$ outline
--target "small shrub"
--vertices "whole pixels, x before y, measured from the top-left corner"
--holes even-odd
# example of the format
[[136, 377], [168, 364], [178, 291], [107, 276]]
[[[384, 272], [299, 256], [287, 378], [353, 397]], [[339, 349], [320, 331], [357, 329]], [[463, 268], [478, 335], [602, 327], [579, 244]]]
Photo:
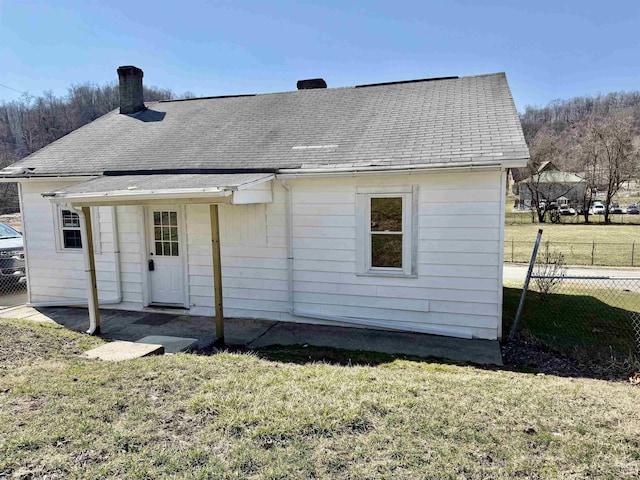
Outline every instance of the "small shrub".
[[534, 278], [535, 283], [540, 293], [546, 296], [554, 292], [563, 281], [566, 274], [565, 258], [563, 253], [555, 249], [551, 251], [547, 251], [541, 256], [537, 257], [533, 273], [538, 278]]

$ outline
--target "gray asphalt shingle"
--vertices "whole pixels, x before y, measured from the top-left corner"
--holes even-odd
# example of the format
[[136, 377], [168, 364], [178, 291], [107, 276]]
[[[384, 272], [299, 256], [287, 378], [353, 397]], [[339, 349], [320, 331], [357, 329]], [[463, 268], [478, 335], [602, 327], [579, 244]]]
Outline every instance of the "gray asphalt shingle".
[[135, 169], [277, 169], [381, 165], [394, 166], [446, 163], [521, 160], [529, 157], [516, 109], [504, 73], [454, 79], [374, 86], [308, 90], [240, 97], [149, 103], [146, 111], [133, 115], [122, 115], [114, 111], [71, 133], [19, 162], [19, 166], [33, 169], [32, 175], [99, 173], [106, 171], [127, 171]]

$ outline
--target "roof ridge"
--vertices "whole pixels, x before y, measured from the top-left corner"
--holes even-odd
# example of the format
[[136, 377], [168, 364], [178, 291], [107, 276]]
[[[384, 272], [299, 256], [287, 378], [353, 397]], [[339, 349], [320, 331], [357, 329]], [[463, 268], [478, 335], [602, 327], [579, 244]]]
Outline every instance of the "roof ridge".
[[365, 84], [355, 85], [354, 89], [355, 88], [361, 88], [381, 86], [393, 85], [414, 83], [435, 81], [448, 80], [458, 79], [461, 77], [455, 76], [448, 76], [446, 77], [436, 77], [420, 79], [408, 80], [396, 81], [375, 83], [371, 84]]
[[233, 95], [222, 95], [216, 96], [196, 97], [179, 99], [175, 99], [161, 100], [157, 102], [159, 103], [181, 102], [197, 100], [216, 99], [232, 98], [245, 97], [253, 97], [259, 94], [235, 94]]
[[504, 71], [498, 71], [500, 72], [487, 73], [483, 74], [469, 75], [461, 77], [459, 79], [472, 78], [486, 77], [493, 76], [501, 76], [506, 77], [506, 72]]
[[418, 79], [413, 79], [374, 83], [368, 84], [362, 84], [342, 86], [317, 89], [291, 90], [245, 94], [218, 95], [178, 99], [161, 100], [156, 103], [172, 103], [201, 100], [206, 100], [249, 97], [271, 95], [278, 95], [295, 93], [322, 92], [350, 89], [398, 85], [426, 82], [449, 80], [458, 80], [494, 76], [502, 76], [506, 77], [506, 73], [503, 71], [499, 72], [461, 76], [453, 76], [433, 77]]

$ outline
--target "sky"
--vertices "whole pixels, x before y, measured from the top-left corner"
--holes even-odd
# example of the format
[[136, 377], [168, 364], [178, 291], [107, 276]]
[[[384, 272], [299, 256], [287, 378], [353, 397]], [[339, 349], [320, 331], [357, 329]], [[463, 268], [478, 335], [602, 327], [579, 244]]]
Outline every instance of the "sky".
[[445, 76], [462, 76], [505, 71], [519, 112], [528, 105], [543, 106], [553, 100], [616, 91], [640, 90], [640, 3], [636, 0], [553, 0], [478, 0], [294, 1], [132, 0], [72, 1], [0, 0], [0, 103], [20, 99], [24, 92], [34, 96], [50, 90], [57, 96], [65, 95], [69, 86], [88, 82], [100, 85], [117, 80], [116, 68], [121, 65], [136, 65], [144, 71], [144, 84], [202, 96], [293, 91], [298, 79], [323, 77], [330, 87]]

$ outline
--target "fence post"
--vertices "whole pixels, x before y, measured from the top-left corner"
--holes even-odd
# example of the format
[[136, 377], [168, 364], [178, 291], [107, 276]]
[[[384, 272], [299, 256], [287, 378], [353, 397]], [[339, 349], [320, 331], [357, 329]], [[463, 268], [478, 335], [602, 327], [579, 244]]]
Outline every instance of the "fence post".
[[591, 264], [593, 267], [594, 263], [595, 247], [595, 241], [594, 239], [592, 246]]
[[633, 267], [636, 265], [634, 265], [635, 247], [635, 239], [632, 244], [631, 261], [631, 266]]
[[[514, 240], [512, 237], [511, 254], [511, 263], [514, 263]], [[632, 260], [632, 265], [633, 263], [633, 258]]]
[[509, 336], [509, 340], [513, 340], [515, 336], [520, 318], [522, 313], [525, 298], [528, 288], [531, 276], [536, 260], [538, 250], [543, 230], [539, 228], [536, 240], [533, 250], [529, 266], [517, 312]]

